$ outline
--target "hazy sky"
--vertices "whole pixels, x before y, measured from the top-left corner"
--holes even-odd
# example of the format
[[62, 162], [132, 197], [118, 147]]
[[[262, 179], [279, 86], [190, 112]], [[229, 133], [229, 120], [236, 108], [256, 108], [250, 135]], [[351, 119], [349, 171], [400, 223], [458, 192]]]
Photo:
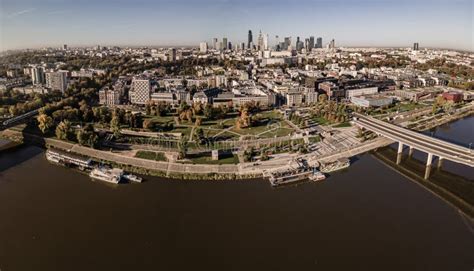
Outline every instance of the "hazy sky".
[[197, 45], [201, 40], [210, 42], [213, 37], [221, 38], [225, 36], [235, 44], [246, 40], [248, 30], [253, 29], [255, 41], [259, 30], [269, 34], [271, 45], [275, 40], [275, 35], [279, 35], [281, 40], [284, 36], [293, 36], [293, 43], [297, 37], [322, 36], [324, 45], [332, 38], [336, 38], [336, 45], [351, 46], [410, 46], [415, 42], [419, 42], [421, 46], [453, 48], [474, 51], [473, 31], [474, 25], [474, 0], [301, 0], [297, 1], [269, 0], [128, 0], [0, 0], [0, 50], [46, 46], [58, 46], [65, 43], [71, 46], [96, 45]]

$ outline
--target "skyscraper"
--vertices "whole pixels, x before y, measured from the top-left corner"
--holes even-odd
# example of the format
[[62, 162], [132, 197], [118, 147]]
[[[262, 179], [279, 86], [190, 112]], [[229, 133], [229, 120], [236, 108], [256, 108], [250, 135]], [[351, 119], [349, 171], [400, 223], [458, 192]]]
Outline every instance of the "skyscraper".
[[414, 43], [413, 49], [414, 51], [418, 51], [419, 49], [419, 43]]
[[252, 49], [251, 48], [253, 41], [252, 31], [250, 30], [249, 29], [248, 36], [248, 43], [247, 45], [248, 49]]
[[263, 51], [264, 49], [264, 39], [261, 31], [260, 30], [258, 38], [257, 43], [258, 50]]
[[201, 42], [200, 45], [200, 52], [203, 53], [207, 53], [208, 47], [208, 46], [207, 42]]
[[217, 47], [218, 39], [217, 38], [213, 38], [213, 42], [212, 45], [214, 50], [220, 49]]
[[284, 40], [284, 48], [281, 49], [285, 50], [288, 50], [291, 46], [291, 37], [285, 37]]
[[265, 34], [263, 37], [263, 42], [264, 50], [268, 50], [269, 46], [268, 45], [268, 34]]
[[225, 36], [223, 39], [223, 49], [226, 50], [228, 49], [228, 40]]
[[315, 40], [314, 36], [310, 36], [308, 50], [310, 50], [314, 48], [315, 48]]
[[323, 40], [322, 42], [322, 37], [318, 37], [317, 39], [317, 43], [316, 48], [322, 48]]

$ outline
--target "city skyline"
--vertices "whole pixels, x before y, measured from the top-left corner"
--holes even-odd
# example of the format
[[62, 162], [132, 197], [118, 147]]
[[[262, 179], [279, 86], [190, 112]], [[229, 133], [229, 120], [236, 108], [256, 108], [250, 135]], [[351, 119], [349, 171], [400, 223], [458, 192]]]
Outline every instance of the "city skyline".
[[[146, 0], [131, 3], [120, 0], [110, 0], [91, 5], [85, 1], [68, 1], [47, 0], [40, 4], [29, 0], [16, 1], [4, 0], [1, 5], [0, 19], [2, 23], [0, 50], [34, 48], [67, 44], [71, 46], [111, 45], [126, 46], [199, 46], [199, 42], [210, 42], [214, 38], [221, 40], [224, 36], [235, 45], [246, 42], [249, 28], [254, 32], [254, 42], [260, 30], [269, 36], [269, 45], [274, 46], [276, 34], [282, 39], [291, 35], [293, 43], [298, 35], [303, 39], [311, 36], [323, 37], [323, 47], [334, 37], [338, 46], [355, 47], [411, 47], [414, 42], [419, 42], [422, 47], [434, 47], [473, 51], [472, 16], [473, 4], [470, 0], [447, 1], [443, 0], [433, 1], [420, 0], [416, 1], [394, 1], [390, 0], [378, 1], [367, 0], [347, 1], [303, 1], [294, 6], [280, 1], [231, 1], [206, 0], [198, 3], [184, 0], [154, 2]], [[423, 13], [418, 12], [422, 7]]]

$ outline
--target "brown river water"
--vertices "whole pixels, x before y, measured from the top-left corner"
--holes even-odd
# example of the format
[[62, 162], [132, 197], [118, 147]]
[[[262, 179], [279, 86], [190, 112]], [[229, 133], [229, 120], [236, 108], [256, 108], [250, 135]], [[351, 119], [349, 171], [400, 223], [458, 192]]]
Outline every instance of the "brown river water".
[[[183, 181], [146, 177], [144, 183], [113, 186], [93, 181], [87, 176], [73, 170], [51, 164], [44, 158], [44, 150], [33, 146], [26, 146], [0, 154], [0, 271], [21, 270], [459, 270], [473, 271], [474, 266], [474, 231], [458, 211], [437, 197], [388, 167], [369, 153], [359, 156], [349, 169], [333, 174], [324, 182], [303, 184], [275, 189], [264, 180], [242, 181]], [[474, 142], [474, 116], [437, 129], [434, 135], [465, 145]], [[446, 162], [445, 168], [467, 178], [474, 176], [474, 169]]]

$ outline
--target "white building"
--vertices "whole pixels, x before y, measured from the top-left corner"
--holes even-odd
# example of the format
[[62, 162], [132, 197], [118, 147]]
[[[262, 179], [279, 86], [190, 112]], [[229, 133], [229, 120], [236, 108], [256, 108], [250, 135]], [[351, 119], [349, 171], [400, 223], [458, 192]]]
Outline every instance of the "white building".
[[207, 53], [208, 49], [208, 46], [207, 42], [201, 42], [200, 45], [200, 52], [203, 53]]
[[30, 73], [33, 85], [38, 85], [45, 84], [45, 76], [44, 69], [41, 67], [33, 67], [30, 69]]
[[56, 72], [47, 72], [45, 75], [46, 83], [46, 87], [52, 90], [58, 90], [64, 93], [66, 90], [68, 85], [68, 81], [67, 77], [68, 71], [58, 71]]
[[103, 105], [112, 106], [121, 104], [120, 103], [120, 91], [113, 89], [109, 89], [107, 86], [99, 91], [99, 103]]
[[346, 91], [346, 98], [350, 99], [351, 97], [356, 96], [369, 95], [378, 93], [378, 88], [376, 87], [370, 87], [368, 88], [350, 89]]
[[148, 79], [142, 79], [134, 78], [131, 85], [131, 89], [129, 93], [130, 97], [130, 100], [132, 104], [139, 104], [144, 105], [150, 101], [151, 87], [151, 81]]

